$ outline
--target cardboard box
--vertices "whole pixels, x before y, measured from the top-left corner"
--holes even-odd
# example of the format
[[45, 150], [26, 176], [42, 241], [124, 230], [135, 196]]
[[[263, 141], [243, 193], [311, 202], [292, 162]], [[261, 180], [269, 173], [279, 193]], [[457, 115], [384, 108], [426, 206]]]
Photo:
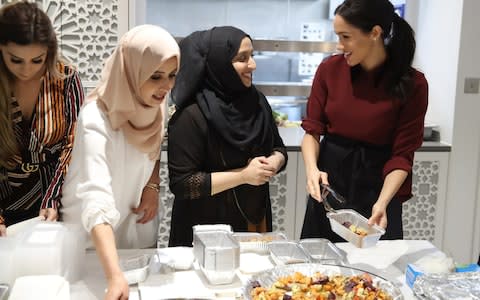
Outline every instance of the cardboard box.
[[407, 264], [406, 273], [406, 281], [407, 285], [411, 288], [413, 288], [413, 285], [418, 276], [425, 274], [419, 269], [419, 268], [412, 264]]

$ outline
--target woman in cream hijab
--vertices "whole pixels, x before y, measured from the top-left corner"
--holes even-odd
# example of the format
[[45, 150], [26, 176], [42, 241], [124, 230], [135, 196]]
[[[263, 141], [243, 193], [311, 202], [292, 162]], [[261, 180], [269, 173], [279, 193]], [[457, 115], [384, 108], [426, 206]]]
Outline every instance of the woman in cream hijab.
[[167, 95], [173, 87], [180, 57], [178, 45], [172, 36], [162, 28], [151, 25], [142, 25], [132, 29], [123, 36], [113, 54], [107, 59], [99, 85], [89, 95], [79, 117], [69, 173], [64, 183], [61, 214], [64, 222], [81, 223], [90, 234], [108, 280], [108, 291], [105, 299], [128, 299], [128, 284], [120, 270], [116, 248], [143, 248], [155, 245], [158, 227], [157, 213], [158, 209], [159, 173], [159, 157], [164, 131], [164, 120]]

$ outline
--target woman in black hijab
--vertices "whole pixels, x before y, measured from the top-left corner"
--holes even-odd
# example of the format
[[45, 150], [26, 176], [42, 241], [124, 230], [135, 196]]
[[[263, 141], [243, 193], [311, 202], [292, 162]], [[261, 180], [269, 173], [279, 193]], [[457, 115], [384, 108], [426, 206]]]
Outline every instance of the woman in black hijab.
[[170, 120], [168, 130], [168, 159], [170, 188], [175, 196], [172, 214], [169, 246], [192, 246], [192, 226], [199, 224], [230, 224], [236, 232], [249, 231], [264, 232], [272, 230], [271, 207], [268, 182], [270, 178], [285, 168], [287, 157], [286, 150], [272, 116], [272, 111], [264, 95], [258, 91], [252, 83], [252, 74], [256, 67], [253, 57], [253, 48], [250, 36], [237, 28], [226, 26], [193, 33], [181, 41], [180, 45], [182, 61], [172, 94], [177, 110]]

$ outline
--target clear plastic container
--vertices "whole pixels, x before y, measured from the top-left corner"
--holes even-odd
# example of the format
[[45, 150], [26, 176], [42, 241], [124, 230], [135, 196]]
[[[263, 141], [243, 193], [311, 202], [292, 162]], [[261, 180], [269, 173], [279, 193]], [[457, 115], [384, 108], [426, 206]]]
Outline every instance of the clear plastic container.
[[60, 222], [49, 222], [43, 221], [33, 225], [15, 236], [17, 240], [17, 245], [13, 259], [15, 267], [14, 274], [15, 278], [22, 276], [35, 275], [59, 275], [65, 277], [68, 281], [72, 283], [78, 280], [83, 276], [85, 252], [85, 238], [86, 232], [82, 229], [80, 225], [69, 224]]
[[271, 257], [274, 262], [278, 265], [283, 265], [299, 263], [305, 263], [310, 261], [309, 257], [297, 243], [292, 241], [272, 241], [267, 246], [270, 252]]
[[[331, 226], [332, 230], [347, 241], [360, 248], [365, 248], [374, 246], [385, 232], [385, 230], [379, 226], [375, 225], [371, 226], [368, 225], [368, 220], [356, 211], [351, 209], [341, 209], [334, 212], [327, 213]], [[346, 226], [346, 222], [359, 228], [361, 228], [367, 231], [367, 235], [363, 236], [355, 233]]]
[[14, 262], [13, 260], [15, 252], [15, 248], [18, 242], [16, 238], [6, 236], [8, 237], [0, 237], [0, 264], [1, 268], [0, 275], [0, 284], [5, 284], [12, 285], [15, 279], [14, 268]]
[[163, 248], [157, 249], [157, 255], [162, 258], [166, 258], [162, 260], [165, 261], [168, 266], [176, 270], [188, 270], [192, 268], [194, 259], [193, 251], [192, 247], [183, 247], [180, 246], [176, 247]]
[[302, 239], [299, 243], [301, 247], [302, 247], [306, 254], [310, 256], [312, 262], [319, 263], [325, 263], [344, 264], [346, 261], [346, 257], [345, 253], [328, 240], [321, 238], [313, 238], [309, 239]]

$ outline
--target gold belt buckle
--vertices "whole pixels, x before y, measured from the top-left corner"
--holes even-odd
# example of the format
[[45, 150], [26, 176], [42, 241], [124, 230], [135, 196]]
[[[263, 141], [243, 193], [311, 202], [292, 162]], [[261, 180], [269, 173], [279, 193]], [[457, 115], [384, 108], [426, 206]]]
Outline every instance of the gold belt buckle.
[[21, 168], [23, 172], [28, 173], [32, 173], [38, 171], [39, 167], [39, 165], [38, 164], [22, 163]]

